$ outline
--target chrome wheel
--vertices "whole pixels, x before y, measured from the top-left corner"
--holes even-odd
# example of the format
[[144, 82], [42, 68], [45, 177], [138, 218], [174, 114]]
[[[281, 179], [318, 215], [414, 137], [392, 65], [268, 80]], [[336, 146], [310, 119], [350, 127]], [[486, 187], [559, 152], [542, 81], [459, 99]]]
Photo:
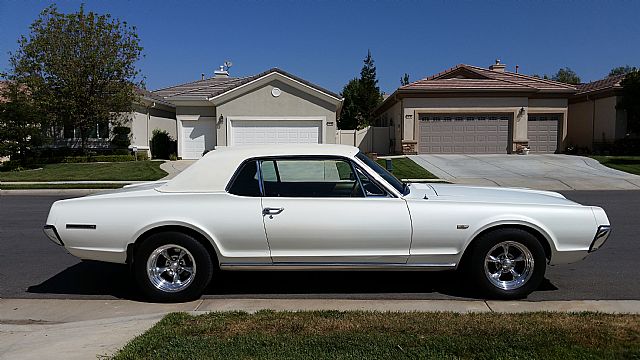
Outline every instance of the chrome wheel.
[[496, 287], [505, 290], [512, 290], [517, 289], [526, 284], [533, 274], [534, 268], [534, 258], [530, 250], [525, 246], [517, 242], [509, 241], [505, 241], [499, 243], [490, 249], [485, 256], [484, 265], [485, 274], [490, 283]]
[[151, 284], [161, 291], [168, 292], [178, 292], [187, 288], [194, 280], [196, 273], [196, 265], [193, 255], [185, 248], [181, 246], [172, 244], [168, 244], [157, 248], [150, 255], [147, 261], [147, 274]]

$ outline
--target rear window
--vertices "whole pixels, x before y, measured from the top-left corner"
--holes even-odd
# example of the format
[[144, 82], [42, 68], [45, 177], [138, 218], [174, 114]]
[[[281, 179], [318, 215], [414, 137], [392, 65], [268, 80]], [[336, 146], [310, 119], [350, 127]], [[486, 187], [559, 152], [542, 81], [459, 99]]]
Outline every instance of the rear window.
[[236, 195], [243, 196], [259, 197], [261, 195], [260, 191], [258, 173], [256, 161], [249, 161], [243, 165], [239, 172], [236, 175], [229, 189], [229, 193]]

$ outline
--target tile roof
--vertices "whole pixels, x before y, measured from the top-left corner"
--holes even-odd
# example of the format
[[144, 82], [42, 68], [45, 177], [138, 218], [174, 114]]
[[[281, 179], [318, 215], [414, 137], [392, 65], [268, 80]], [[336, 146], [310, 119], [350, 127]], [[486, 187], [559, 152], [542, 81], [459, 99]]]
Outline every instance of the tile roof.
[[173, 98], [199, 97], [204, 98], [210, 98], [224, 93], [234, 89], [240, 86], [275, 72], [295, 80], [338, 99], [342, 98], [337, 94], [305, 80], [275, 67], [266, 71], [256, 75], [245, 77], [241, 77], [211, 78], [173, 86], [153, 91], [154, 94], [170, 101]]
[[626, 74], [611, 76], [604, 79], [599, 80], [587, 83], [577, 85], [578, 92], [577, 95], [589, 93], [616, 88], [621, 88], [621, 81], [625, 78]]
[[157, 95], [152, 92], [145, 89], [140, 88], [136, 86], [135, 91], [138, 95], [151, 101], [156, 101], [163, 104], [171, 107], [175, 107], [175, 105], [167, 101], [163, 98], [162, 97]]
[[457, 91], [519, 91], [542, 92], [562, 92], [573, 93], [577, 90], [575, 86], [522, 74], [505, 71], [501, 72], [470, 65], [461, 64], [442, 72], [428, 77], [398, 88], [400, 92], [405, 91]]

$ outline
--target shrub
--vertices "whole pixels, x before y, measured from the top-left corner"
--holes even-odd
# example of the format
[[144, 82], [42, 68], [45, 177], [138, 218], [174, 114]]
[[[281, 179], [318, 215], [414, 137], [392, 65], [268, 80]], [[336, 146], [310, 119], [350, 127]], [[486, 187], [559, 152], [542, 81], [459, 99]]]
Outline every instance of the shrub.
[[100, 155], [96, 156], [79, 156], [67, 157], [63, 158], [60, 162], [65, 163], [77, 163], [100, 162], [118, 162], [135, 161], [134, 157], [131, 155]]
[[114, 149], [111, 151], [113, 155], [130, 155], [130, 151], [127, 149]]
[[593, 153], [600, 155], [623, 156], [636, 155], [640, 155], [640, 139], [628, 137], [628, 138], [619, 139], [613, 142], [609, 143], [610, 142], [595, 143]]
[[[144, 161], [149, 160], [149, 157], [146, 151], [142, 151], [144, 152], [138, 152], [136, 156], [136, 159], [139, 161]], [[133, 156], [132, 157], [133, 159]]]
[[103, 155], [95, 156], [91, 158], [92, 162], [119, 162], [134, 161], [134, 157], [132, 155], [126, 154], [128, 155]]
[[176, 154], [174, 153], [173, 152], [170, 156], [170, 160], [173, 161], [177, 161], [177, 159], [178, 159]]
[[151, 152], [152, 158], [161, 159], [168, 159], [170, 155], [172, 148], [172, 144], [173, 140], [167, 131], [158, 129], [154, 129], [152, 133], [151, 146]]
[[113, 132], [114, 136], [111, 140], [111, 145], [116, 149], [127, 149], [130, 144], [130, 138], [131, 128], [124, 126], [118, 126], [113, 128]]

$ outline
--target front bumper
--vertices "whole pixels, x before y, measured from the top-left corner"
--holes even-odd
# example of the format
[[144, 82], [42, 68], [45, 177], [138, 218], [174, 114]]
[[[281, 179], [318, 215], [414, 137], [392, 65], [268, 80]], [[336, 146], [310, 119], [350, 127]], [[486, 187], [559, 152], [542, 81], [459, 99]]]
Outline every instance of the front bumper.
[[64, 246], [64, 244], [59, 235], [54, 225], [46, 225], [42, 228], [46, 236], [53, 242], [58, 245], [63, 246]]
[[601, 225], [603, 226], [599, 226], [595, 236], [591, 244], [589, 249], [589, 253], [593, 252], [597, 250], [602, 247], [607, 240], [610, 234], [611, 230], [611, 229], [610, 225]]

